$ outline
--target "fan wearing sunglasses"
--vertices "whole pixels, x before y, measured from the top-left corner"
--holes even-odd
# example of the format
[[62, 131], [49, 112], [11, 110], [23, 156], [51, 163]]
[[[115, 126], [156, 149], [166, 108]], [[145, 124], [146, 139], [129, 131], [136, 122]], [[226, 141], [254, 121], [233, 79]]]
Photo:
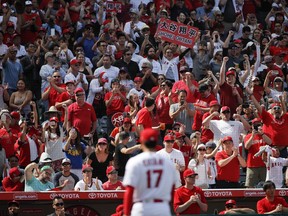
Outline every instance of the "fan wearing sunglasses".
[[288, 126], [288, 117], [286, 105], [287, 98], [287, 94], [285, 91], [280, 97], [279, 95], [280, 103], [274, 103], [270, 105], [270, 110], [266, 111], [259, 103], [255, 98], [253, 94], [251, 89], [247, 87], [246, 91], [251, 97], [251, 99], [254, 104], [263, 123], [263, 132], [269, 136], [271, 138], [273, 145], [278, 147], [280, 151], [280, 157], [287, 158], [287, 150], [286, 148], [288, 144], [288, 132], [287, 134]]
[[53, 199], [53, 201], [52, 206], [55, 211], [54, 213], [47, 215], [48, 216], [71, 216], [71, 214], [67, 213], [65, 213], [64, 201], [63, 200], [61, 196], [55, 196]]

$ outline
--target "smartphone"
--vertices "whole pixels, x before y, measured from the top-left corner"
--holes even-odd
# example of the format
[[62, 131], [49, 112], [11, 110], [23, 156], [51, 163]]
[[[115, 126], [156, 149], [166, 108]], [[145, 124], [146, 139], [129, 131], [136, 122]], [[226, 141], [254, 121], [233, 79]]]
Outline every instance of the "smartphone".
[[55, 28], [51, 28], [51, 36], [55, 36]]
[[184, 105], [184, 101], [180, 101], [180, 104], [181, 106]]

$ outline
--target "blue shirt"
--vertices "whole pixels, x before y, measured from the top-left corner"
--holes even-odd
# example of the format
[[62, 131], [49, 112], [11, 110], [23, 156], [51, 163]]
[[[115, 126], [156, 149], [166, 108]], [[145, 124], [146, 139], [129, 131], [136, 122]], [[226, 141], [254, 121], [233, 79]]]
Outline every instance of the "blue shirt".
[[3, 64], [3, 72], [4, 76], [3, 79], [3, 83], [8, 83], [9, 85], [9, 89], [17, 90], [17, 81], [19, 80], [19, 76], [23, 73], [23, 69], [21, 64], [19, 62], [15, 61], [15, 62], [8, 59], [6, 63]]
[[79, 152], [74, 145], [70, 145], [69, 149], [65, 153], [67, 159], [68, 157], [71, 161], [71, 168], [74, 169], [82, 169], [82, 162], [83, 164], [82, 154], [86, 148], [86, 147], [81, 141], [80, 145], [81, 145], [82, 152]]

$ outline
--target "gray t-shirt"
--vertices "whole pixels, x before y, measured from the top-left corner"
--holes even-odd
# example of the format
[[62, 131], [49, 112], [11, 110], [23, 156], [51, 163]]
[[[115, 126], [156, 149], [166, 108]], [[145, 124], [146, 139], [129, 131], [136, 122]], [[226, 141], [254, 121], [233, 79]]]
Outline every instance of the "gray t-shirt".
[[[187, 111], [188, 110], [182, 110], [177, 116], [174, 120], [174, 122], [179, 122], [185, 125], [186, 126], [186, 130], [185, 133], [187, 134], [191, 134], [192, 132], [193, 117], [189, 117]], [[175, 103], [170, 106], [170, 113], [172, 113], [176, 112], [179, 108], [180, 104], [179, 103]], [[192, 103], [188, 103], [188, 106], [190, 110], [195, 110], [194, 105]]]

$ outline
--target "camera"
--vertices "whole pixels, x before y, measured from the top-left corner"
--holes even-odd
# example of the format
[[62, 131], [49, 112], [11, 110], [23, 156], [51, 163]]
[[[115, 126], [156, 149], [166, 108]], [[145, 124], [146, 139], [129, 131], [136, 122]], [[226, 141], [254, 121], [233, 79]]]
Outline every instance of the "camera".
[[258, 131], [259, 127], [259, 125], [253, 125], [253, 129], [257, 131]]

